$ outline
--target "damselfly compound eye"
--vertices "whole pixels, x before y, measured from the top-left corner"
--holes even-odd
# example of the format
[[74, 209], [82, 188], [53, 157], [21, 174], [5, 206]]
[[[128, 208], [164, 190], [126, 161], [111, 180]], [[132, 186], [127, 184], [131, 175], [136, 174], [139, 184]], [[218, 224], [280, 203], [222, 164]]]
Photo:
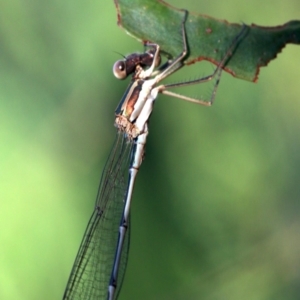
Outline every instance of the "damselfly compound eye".
[[127, 77], [126, 68], [126, 62], [124, 60], [120, 60], [116, 62], [113, 67], [113, 72], [114, 76], [118, 79], [125, 79]]

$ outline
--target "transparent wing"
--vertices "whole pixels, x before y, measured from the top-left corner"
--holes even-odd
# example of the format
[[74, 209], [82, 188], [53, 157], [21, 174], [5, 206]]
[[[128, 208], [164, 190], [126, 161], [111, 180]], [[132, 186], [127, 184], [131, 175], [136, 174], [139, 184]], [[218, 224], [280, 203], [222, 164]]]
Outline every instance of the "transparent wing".
[[[131, 152], [133, 148], [133, 142], [128, 140], [122, 133], [118, 133], [103, 172], [96, 200], [95, 207], [88, 224], [76, 258], [66, 288], [63, 299], [82, 300], [95, 300], [106, 299], [110, 277], [113, 265], [118, 236], [119, 226], [123, 211], [127, 185], [129, 167]], [[119, 273], [117, 294], [118, 294], [124, 277], [128, 255], [129, 243], [129, 230], [126, 236]]]

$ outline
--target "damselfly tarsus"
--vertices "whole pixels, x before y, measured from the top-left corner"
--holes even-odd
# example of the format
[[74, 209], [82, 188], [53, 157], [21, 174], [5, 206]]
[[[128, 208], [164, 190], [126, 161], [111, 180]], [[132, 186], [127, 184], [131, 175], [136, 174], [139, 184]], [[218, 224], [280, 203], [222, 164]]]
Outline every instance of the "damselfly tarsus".
[[[86, 230], [71, 272], [64, 295], [62, 299], [72, 299], [92, 300], [105, 299], [114, 300], [118, 296], [125, 272], [129, 247], [129, 216], [131, 199], [136, 176], [143, 159], [145, 146], [148, 133], [148, 121], [153, 109], [153, 105], [158, 93], [164, 94], [203, 105], [209, 106], [213, 103], [222, 70], [244, 34], [247, 26], [243, 27], [212, 74], [199, 79], [173, 84], [157, 85], [164, 79], [180, 69], [184, 64], [184, 60], [188, 51], [185, 28], [187, 13], [185, 10], [181, 27], [183, 47], [182, 51], [174, 60], [169, 59], [161, 67], [160, 46], [152, 43], [144, 44], [151, 49], [142, 54], [134, 53], [114, 65], [114, 73], [117, 78], [123, 79], [132, 74], [132, 80], [116, 110], [115, 125], [119, 131], [103, 172], [94, 209]], [[216, 77], [216, 81], [210, 100], [206, 101], [185, 96], [168, 91], [172, 88], [191, 85], [209, 81]]]

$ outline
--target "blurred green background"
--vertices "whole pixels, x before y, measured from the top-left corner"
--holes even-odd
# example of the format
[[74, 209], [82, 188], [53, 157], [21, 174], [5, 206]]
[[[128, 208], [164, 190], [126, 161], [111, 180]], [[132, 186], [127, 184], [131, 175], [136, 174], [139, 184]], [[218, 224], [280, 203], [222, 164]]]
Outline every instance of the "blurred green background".
[[[140, 170], [133, 199], [131, 247], [128, 267], [120, 299], [223, 299], [237, 300], [246, 299], [300, 299], [300, 115], [299, 86], [300, 48], [289, 44], [267, 68], [261, 68], [258, 84], [235, 79], [227, 73], [223, 75], [214, 106], [207, 108], [162, 96], [158, 99], [151, 119], [146, 158]], [[0, 299], [61, 299], [76, 254], [93, 206], [102, 169], [115, 136], [114, 111], [128, 83], [115, 80], [111, 71], [113, 63], [121, 57], [116, 52], [126, 54], [144, 48], [118, 27], [114, 1], [57, 1], [30, 1], [2, 0], [0, 7], [0, 214]], [[173, 5], [233, 22], [254, 23], [267, 26], [275, 26], [300, 17], [300, 4], [298, 0], [248, 1], [246, 5], [238, 0], [218, 1], [168, 1]], [[178, 75], [184, 79], [195, 78], [188, 67]], [[202, 63], [192, 67], [203, 76]], [[188, 90], [191, 95], [199, 95], [198, 86]]]

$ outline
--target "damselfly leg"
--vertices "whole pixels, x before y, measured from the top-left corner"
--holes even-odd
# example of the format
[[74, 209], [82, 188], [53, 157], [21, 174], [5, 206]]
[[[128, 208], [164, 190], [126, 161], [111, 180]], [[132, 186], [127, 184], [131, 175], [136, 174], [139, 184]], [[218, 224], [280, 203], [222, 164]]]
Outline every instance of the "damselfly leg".
[[[241, 41], [247, 31], [247, 26], [243, 25], [241, 30], [234, 38], [226, 52], [217, 66], [211, 74], [197, 79], [177, 83], [163, 84], [157, 87], [152, 86], [152, 91], [156, 90], [157, 92], [187, 101], [206, 106], [211, 106], [214, 101], [221, 76], [222, 71], [230, 59], [240, 41]], [[161, 60], [159, 45], [147, 42], [144, 46], [151, 47], [152, 58], [148, 55], [149, 51], [144, 53], [149, 56], [142, 58], [147, 61], [147, 65], [145, 64], [136, 65], [134, 79], [143, 79], [145, 80], [151, 77], [153, 78], [156, 84], [173, 74], [184, 66], [184, 61], [188, 53], [188, 48], [185, 25], [188, 13], [188, 12], [184, 10], [184, 15], [181, 26], [183, 50], [177, 57], [172, 60], [170, 58], [166, 53], [162, 51], [163, 55], [167, 56], [168, 60], [166, 63], [154, 70], [157, 66], [157, 62]], [[193, 85], [208, 82], [214, 79], [216, 80], [209, 101], [187, 96], [169, 91], [169, 89]], [[160, 57], [156, 60], [156, 64], [150, 65], [150, 61], [155, 57]], [[146, 70], [139, 68], [145, 66], [150, 67]]]
[[[158, 87], [160, 93], [167, 95], [187, 101], [206, 106], [210, 106], [213, 104], [216, 94], [217, 90], [220, 80], [222, 71], [228, 61], [239, 43], [244, 36], [247, 30], [247, 26], [243, 25], [241, 30], [236, 36], [232, 42], [229, 48], [220, 62], [215, 69], [213, 73], [207, 76], [193, 80], [186, 81], [177, 83], [171, 84], [162, 85]], [[168, 89], [172, 88], [188, 86], [203, 83], [210, 81], [215, 78], [216, 80], [211, 97], [209, 101], [207, 101], [200, 99], [183, 95], [169, 91]], [[167, 76], [164, 76], [164, 78], [174, 73], [172, 69], [171, 71], [167, 72]], [[186, 38], [183, 38], [184, 48], [185, 49], [187, 48], [185, 42], [186, 44]], [[185, 32], [183, 29], [184, 35], [185, 37]], [[171, 66], [168, 68], [172, 68], [172, 64]], [[179, 69], [177, 68], [175, 71]]]

